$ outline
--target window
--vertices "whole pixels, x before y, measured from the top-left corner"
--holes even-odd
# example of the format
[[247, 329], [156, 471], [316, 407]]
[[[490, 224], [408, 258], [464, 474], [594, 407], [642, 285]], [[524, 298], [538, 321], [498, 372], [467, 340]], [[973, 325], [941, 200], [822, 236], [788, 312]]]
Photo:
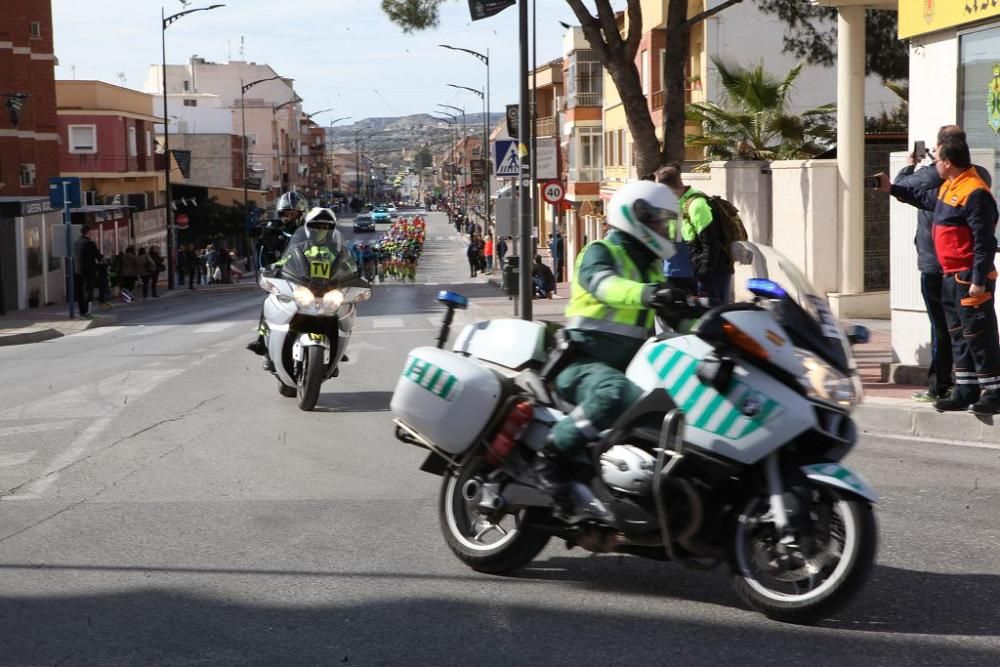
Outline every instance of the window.
[[570, 180], [588, 182], [597, 182], [601, 180], [602, 166], [602, 134], [599, 127], [580, 127], [575, 130], [575, 135], [569, 143]]
[[138, 152], [137, 147], [137, 133], [135, 127], [128, 127], [128, 147], [130, 156], [137, 156]]
[[665, 90], [666, 86], [665, 78], [666, 66], [666, 52], [664, 48], [659, 51], [659, 80], [660, 90]]
[[183, 82], [183, 91], [185, 92], [189, 92], [190, 90], [190, 82], [186, 80], [184, 81]]
[[197, 100], [195, 99], [184, 99], [183, 104], [186, 107], [197, 107]]
[[616, 165], [625, 165], [624, 156], [625, 133], [623, 129], [618, 129], [616, 135]]
[[153, 154], [152, 143], [152, 137], [151, 133], [148, 129], [145, 133], [145, 147], [147, 156], [151, 156]]
[[566, 108], [601, 106], [602, 96], [603, 68], [597, 60], [595, 52], [588, 50], [577, 50], [571, 58], [566, 83]]
[[31, 39], [41, 39], [41, 26], [40, 22], [36, 21], [32, 21], [29, 26], [30, 36]]
[[[1000, 148], [1000, 103], [997, 98], [1000, 74], [1000, 28], [991, 28], [960, 35], [959, 92], [959, 121], [966, 132], [969, 149], [988, 149], [994, 153], [994, 174], [1000, 173], [1000, 156], [997, 152]], [[994, 177], [993, 190], [997, 192], [997, 181]], [[972, 162], [978, 162], [975, 155]], [[980, 158], [980, 163], [986, 161]]]
[[20, 164], [20, 183], [21, 187], [33, 187], [35, 183], [36, 172], [36, 168], [35, 164]]
[[641, 53], [641, 78], [643, 94], [648, 96], [650, 92], [650, 67], [649, 54], [648, 50], [643, 50]]
[[97, 146], [96, 125], [68, 125], [69, 143], [69, 152], [72, 154], [95, 154], [97, 151]]

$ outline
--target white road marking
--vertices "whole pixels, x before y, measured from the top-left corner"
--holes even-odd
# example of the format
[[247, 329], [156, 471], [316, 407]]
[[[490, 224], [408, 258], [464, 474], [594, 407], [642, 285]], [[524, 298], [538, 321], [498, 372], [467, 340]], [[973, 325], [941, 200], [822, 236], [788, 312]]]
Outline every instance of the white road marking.
[[119, 325], [108, 326], [100, 327], [86, 330], [73, 335], [75, 337], [94, 337], [108, 334], [119, 331], [126, 327]]
[[43, 423], [19, 426], [0, 428], [0, 438], [15, 435], [53, 431], [69, 428], [74, 422], [74, 420], [61, 420]]
[[[60, 405], [66, 411], [101, 409], [100, 415], [70, 443], [69, 447], [49, 463], [37, 479], [28, 485], [16, 496], [20, 499], [29, 499], [41, 496], [59, 477], [59, 472], [83, 458], [89, 446], [127, 406], [128, 402], [150, 391], [163, 382], [182, 373], [181, 369], [164, 370], [124, 373], [94, 384], [88, 385], [12, 409], [23, 415], [48, 408], [49, 416], [59, 416]], [[84, 405], [79, 404], [81, 395], [85, 400]], [[8, 410], [0, 418], [4, 418]]]
[[379, 317], [372, 319], [372, 327], [376, 329], [380, 329], [401, 328], [405, 326], [403, 318], [393, 317]]
[[875, 431], [868, 431], [861, 436], [869, 436], [873, 438], [889, 440], [894, 440], [906, 443], [918, 442], [916, 443], [944, 446], [993, 450], [1000, 450], [1000, 444], [962, 441], [943, 440], [929, 437], [909, 435], [888, 434]]
[[201, 326], [193, 331], [194, 334], [202, 334], [219, 333], [236, 325], [238, 322], [216, 322]]
[[4, 454], [0, 454], [0, 467], [9, 467], [26, 464], [35, 456], [36, 451], [28, 451], [26, 452], [17, 452]]

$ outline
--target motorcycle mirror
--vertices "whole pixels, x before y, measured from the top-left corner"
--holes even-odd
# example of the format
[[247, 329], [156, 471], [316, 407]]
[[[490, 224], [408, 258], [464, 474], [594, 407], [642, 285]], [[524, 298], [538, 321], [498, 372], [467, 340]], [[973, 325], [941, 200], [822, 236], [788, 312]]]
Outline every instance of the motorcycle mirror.
[[697, 376], [702, 383], [710, 386], [720, 394], [725, 395], [729, 389], [734, 369], [734, 362], [730, 359], [711, 356], [702, 360], [699, 364], [697, 370]]
[[870, 341], [870, 332], [868, 328], [862, 325], [853, 325], [847, 329], [847, 336], [851, 345], [866, 344]]

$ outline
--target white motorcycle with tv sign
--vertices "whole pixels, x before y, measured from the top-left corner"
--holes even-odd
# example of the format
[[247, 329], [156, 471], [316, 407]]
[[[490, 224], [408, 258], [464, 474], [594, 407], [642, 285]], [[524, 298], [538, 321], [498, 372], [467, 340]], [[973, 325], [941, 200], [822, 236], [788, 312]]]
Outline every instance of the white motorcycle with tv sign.
[[[678, 560], [700, 568], [723, 564], [731, 570], [738, 595], [748, 606], [778, 620], [804, 622], [828, 616], [851, 599], [872, 572], [877, 547], [876, 494], [863, 479], [840, 464], [859, 439], [850, 411], [863, 397], [849, 342], [866, 341], [867, 331], [857, 326], [849, 338], [816, 291], [789, 261], [772, 248], [745, 243], [750, 263], [738, 268], [752, 279], [737, 288], [737, 303], [698, 312], [689, 333], [665, 333], [648, 340], [629, 365], [626, 375], [646, 393], [574, 461], [571, 510], [559, 507], [538, 488], [531, 464], [553, 425], [573, 409], [554, 391], [553, 380], [577, 353], [556, 327], [539, 322], [492, 320], [465, 326], [450, 352], [444, 349], [454, 309], [466, 306], [463, 296], [445, 292], [439, 298], [448, 308], [437, 347], [420, 347], [411, 351], [391, 401], [398, 439], [430, 451], [422, 470], [442, 476], [439, 516], [444, 538], [455, 555], [475, 570], [502, 575], [530, 563], [552, 537], [598, 552], [616, 552], [663, 560]], [[684, 301], [670, 315], [691, 307]]]
[[323, 381], [339, 376], [339, 363], [344, 359], [356, 317], [356, 304], [371, 297], [370, 284], [357, 276], [357, 267], [350, 251], [345, 248], [341, 234], [335, 230], [335, 217], [329, 212], [329, 220], [312, 218], [294, 233], [279, 260], [268, 269], [261, 272], [260, 287], [270, 293], [263, 306], [262, 333], [274, 373], [279, 381], [279, 391], [283, 396], [297, 397], [300, 409], [310, 411], [316, 406]]

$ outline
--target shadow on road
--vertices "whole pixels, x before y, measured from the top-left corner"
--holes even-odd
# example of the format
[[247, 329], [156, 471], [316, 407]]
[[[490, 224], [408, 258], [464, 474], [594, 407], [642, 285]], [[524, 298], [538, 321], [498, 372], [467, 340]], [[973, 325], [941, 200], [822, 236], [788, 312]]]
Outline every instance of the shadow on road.
[[[985, 648], [861, 634], [748, 621], [749, 615], [737, 615], [729, 622], [719, 619], [681, 619], [667, 604], [627, 606], [621, 609], [602, 604], [564, 608], [543, 602], [476, 601], [424, 592], [411, 597], [384, 588], [380, 599], [361, 603], [346, 600], [325, 604], [264, 601], [251, 604], [234, 601], [235, 595], [146, 586], [124, 593], [24, 597], [0, 596], [0, 654], [8, 665], [183, 664], [296, 665], [312, 664], [489, 665], [642, 664], [808, 664], [812, 665], [935, 664], [996, 664], [998, 653]], [[343, 596], [345, 588], [323, 596], [331, 601]]]

